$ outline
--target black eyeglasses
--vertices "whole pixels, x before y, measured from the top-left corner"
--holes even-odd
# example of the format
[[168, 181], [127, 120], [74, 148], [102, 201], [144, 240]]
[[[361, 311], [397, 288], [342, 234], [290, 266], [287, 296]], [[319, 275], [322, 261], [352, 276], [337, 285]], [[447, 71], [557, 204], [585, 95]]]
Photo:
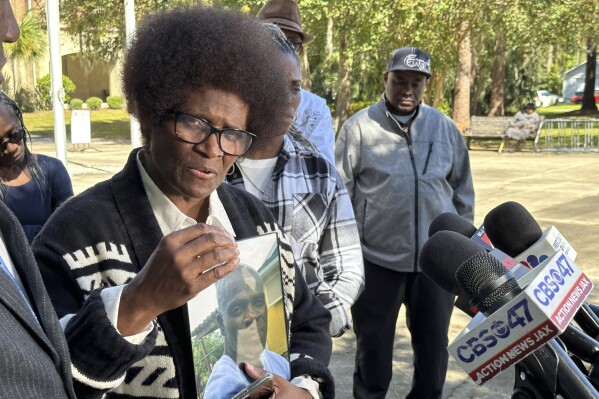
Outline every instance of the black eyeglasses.
[[25, 134], [25, 129], [22, 128], [12, 133], [3, 138], [1, 143], [0, 144], [0, 154], [2, 154], [6, 149], [9, 143], [14, 143], [12, 144], [18, 143], [24, 138]]
[[291, 44], [293, 48], [297, 54], [300, 54], [302, 49], [303, 43], [301, 42], [295, 42], [288, 39], [288, 40]]
[[200, 117], [178, 111], [170, 110], [166, 111], [174, 116], [175, 122], [175, 133], [180, 140], [192, 144], [199, 144], [208, 139], [211, 134], [215, 133], [217, 136], [219, 147], [225, 154], [236, 156], [240, 156], [246, 153], [251, 145], [255, 134], [240, 129], [228, 128], [218, 129], [213, 126], [206, 120]]

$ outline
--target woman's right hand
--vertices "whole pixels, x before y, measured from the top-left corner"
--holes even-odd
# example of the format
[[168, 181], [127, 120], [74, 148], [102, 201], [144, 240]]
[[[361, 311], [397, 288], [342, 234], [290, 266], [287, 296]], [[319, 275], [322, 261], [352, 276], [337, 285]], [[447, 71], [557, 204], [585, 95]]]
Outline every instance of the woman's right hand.
[[220, 227], [203, 224], [197, 224], [167, 235], [163, 238], [142, 269], [123, 289], [120, 302], [117, 327], [122, 336], [130, 336], [140, 332], [160, 314], [183, 305], [206, 288], [235, 270], [239, 263], [237, 244], [232, 236]]

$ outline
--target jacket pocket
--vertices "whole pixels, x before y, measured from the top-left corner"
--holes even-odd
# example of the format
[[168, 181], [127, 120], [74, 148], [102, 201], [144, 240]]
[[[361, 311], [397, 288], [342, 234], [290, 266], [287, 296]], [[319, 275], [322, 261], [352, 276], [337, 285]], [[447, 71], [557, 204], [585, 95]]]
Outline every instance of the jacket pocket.
[[433, 151], [433, 146], [434, 142], [432, 140], [429, 144], [429, 148], [427, 154], [423, 170], [422, 175], [424, 175], [426, 174], [430, 159], [432, 151]]

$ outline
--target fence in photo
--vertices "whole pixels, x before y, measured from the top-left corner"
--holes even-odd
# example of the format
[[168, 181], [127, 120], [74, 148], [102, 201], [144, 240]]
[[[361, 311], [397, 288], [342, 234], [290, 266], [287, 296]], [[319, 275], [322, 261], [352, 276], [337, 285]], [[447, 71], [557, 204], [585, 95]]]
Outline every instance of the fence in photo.
[[541, 124], [534, 141], [534, 147], [536, 152], [571, 152], [575, 151], [584, 152], [599, 152], [599, 119], [544, 119]]

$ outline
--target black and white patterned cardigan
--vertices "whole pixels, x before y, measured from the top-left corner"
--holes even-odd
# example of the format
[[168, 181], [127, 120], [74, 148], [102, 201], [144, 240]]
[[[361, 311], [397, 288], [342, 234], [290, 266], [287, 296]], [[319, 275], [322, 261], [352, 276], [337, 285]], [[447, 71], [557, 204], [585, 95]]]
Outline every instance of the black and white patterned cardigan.
[[[146, 262], [161, 239], [162, 234], [145, 192], [136, 163], [137, 149], [132, 151], [123, 170], [109, 180], [98, 184], [66, 202], [49, 220], [33, 244], [33, 250], [52, 301], [59, 317], [79, 312], [83, 303], [95, 289], [128, 283]], [[291, 322], [289, 347], [292, 376], [308, 375], [321, 381], [320, 390], [325, 398], [334, 398], [334, 381], [328, 368], [332, 347], [328, 330], [330, 314], [311, 293], [295, 264], [288, 240], [279, 230], [272, 215], [256, 197], [223, 183], [217, 190], [238, 239], [246, 238], [274, 231], [279, 231], [286, 315]], [[158, 316], [158, 334], [154, 350], [146, 358], [132, 364], [123, 359], [112, 359], [117, 363], [123, 360], [121, 375], [113, 375], [105, 381], [95, 381], [92, 376], [103, 374], [98, 369], [105, 367], [90, 353], [88, 357], [74, 356], [75, 379], [98, 390], [110, 389], [105, 398], [197, 398], [195, 384], [191, 345], [186, 305]], [[71, 322], [66, 331], [66, 335], [80, 333]], [[71, 351], [83, 352], [85, 348], [70, 347]], [[112, 345], [109, 341], [101, 345]]]

